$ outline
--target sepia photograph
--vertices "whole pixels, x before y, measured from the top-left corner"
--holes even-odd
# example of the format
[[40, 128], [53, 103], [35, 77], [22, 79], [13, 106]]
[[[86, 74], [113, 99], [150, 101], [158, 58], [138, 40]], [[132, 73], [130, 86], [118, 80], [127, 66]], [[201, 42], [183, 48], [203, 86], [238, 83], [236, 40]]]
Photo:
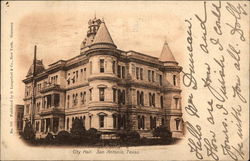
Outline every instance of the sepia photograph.
[[217, 160], [249, 160], [249, 154], [249, 1], [221, 1], [216, 1], [72, 1], [1, 1], [1, 15], [2, 21], [1, 32], [1, 160]]

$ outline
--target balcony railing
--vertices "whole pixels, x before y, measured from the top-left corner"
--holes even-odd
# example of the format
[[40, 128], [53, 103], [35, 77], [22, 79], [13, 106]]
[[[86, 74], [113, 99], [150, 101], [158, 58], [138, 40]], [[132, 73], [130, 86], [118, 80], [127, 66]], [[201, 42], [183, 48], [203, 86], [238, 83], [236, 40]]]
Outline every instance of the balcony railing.
[[53, 84], [49, 83], [47, 84], [42, 88], [40, 92], [43, 92], [41, 93], [53, 90], [60, 90], [61, 89], [60, 85], [57, 84]]

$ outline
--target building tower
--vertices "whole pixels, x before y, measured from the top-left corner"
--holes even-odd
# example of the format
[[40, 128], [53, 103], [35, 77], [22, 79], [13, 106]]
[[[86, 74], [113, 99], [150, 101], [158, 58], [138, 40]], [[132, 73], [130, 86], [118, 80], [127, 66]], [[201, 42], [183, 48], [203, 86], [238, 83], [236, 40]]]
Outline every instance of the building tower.
[[118, 124], [113, 119], [116, 115], [118, 110], [118, 106], [116, 100], [117, 95], [114, 95], [113, 92], [116, 92], [117, 84], [118, 79], [116, 75], [117, 71], [117, 59], [119, 56], [119, 54], [107, 28], [105, 22], [101, 22], [100, 26], [96, 34], [93, 42], [90, 46], [90, 49], [86, 51], [86, 54], [89, 58], [89, 64], [90, 74], [88, 79], [90, 88], [90, 94], [91, 100], [89, 104], [89, 119], [91, 123], [91, 127], [104, 131], [112, 132], [117, 127], [113, 124]]
[[93, 18], [95, 19], [90, 19], [88, 23], [88, 29], [86, 38], [82, 41], [81, 45], [81, 49], [80, 50], [81, 54], [85, 52], [84, 51], [88, 50], [90, 45], [93, 43], [95, 36], [100, 26], [101, 22], [101, 20], [100, 19], [96, 19], [96, 17]]
[[165, 40], [163, 47], [159, 60], [163, 63], [163, 70], [162, 68], [163, 74], [163, 79], [164, 79], [163, 83], [167, 90], [164, 94], [164, 100], [168, 100], [164, 102], [164, 106], [166, 111], [166, 115], [167, 127], [173, 134], [174, 137], [182, 136], [182, 131], [183, 131], [182, 127], [183, 123], [182, 119], [181, 100], [180, 78], [180, 73], [183, 67], [179, 66], [178, 67], [178, 63], [175, 59], [169, 47], [167, 42]]

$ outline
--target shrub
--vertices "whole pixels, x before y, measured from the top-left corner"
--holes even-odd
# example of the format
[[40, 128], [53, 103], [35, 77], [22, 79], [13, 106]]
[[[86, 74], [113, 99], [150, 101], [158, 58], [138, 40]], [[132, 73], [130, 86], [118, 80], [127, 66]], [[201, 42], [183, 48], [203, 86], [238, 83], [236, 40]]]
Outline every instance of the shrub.
[[100, 139], [101, 135], [101, 131], [100, 133], [97, 129], [93, 128], [90, 128], [89, 131], [88, 129], [86, 134], [88, 139], [92, 139], [96, 140]]
[[50, 133], [49, 132], [45, 138], [45, 142], [48, 143], [52, 143], [54, 140], [54, 138], [53, 134]]
[[56, 137], [57, 142], [60, 143], [68, 143], [70, 139], [70, 133], [66, 131], [60, 131]]
[[167, 128], [163, 126], [160, 126], [156, 128], [155, 129], [153, 132], [153, 136], [155, 137], [159, 137], [163, 139], [168, 139], [172, 138], [172, 131], [171, 133], [168, 129], [167, 131]]
[[31, 141], [35, 140], [35, 133], [30, 122], [31, 121], [26, 121], [26, 122], [23, 133], [22, 132], [22, 136], [25, 140], [29, 141]]
[[140, 138], [140, 134], [139, 133], [135, 131], [122, 130], [117, 132], [117, 136], [119, 136], [121, 140], [139, 140]]

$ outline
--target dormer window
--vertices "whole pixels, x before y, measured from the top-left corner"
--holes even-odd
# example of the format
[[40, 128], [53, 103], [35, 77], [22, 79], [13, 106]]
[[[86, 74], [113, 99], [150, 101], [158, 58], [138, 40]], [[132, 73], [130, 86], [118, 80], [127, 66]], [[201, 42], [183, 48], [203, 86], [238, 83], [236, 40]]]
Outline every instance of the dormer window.
[[104, 73], [104, 59], [100, 59], [100, 73]]

